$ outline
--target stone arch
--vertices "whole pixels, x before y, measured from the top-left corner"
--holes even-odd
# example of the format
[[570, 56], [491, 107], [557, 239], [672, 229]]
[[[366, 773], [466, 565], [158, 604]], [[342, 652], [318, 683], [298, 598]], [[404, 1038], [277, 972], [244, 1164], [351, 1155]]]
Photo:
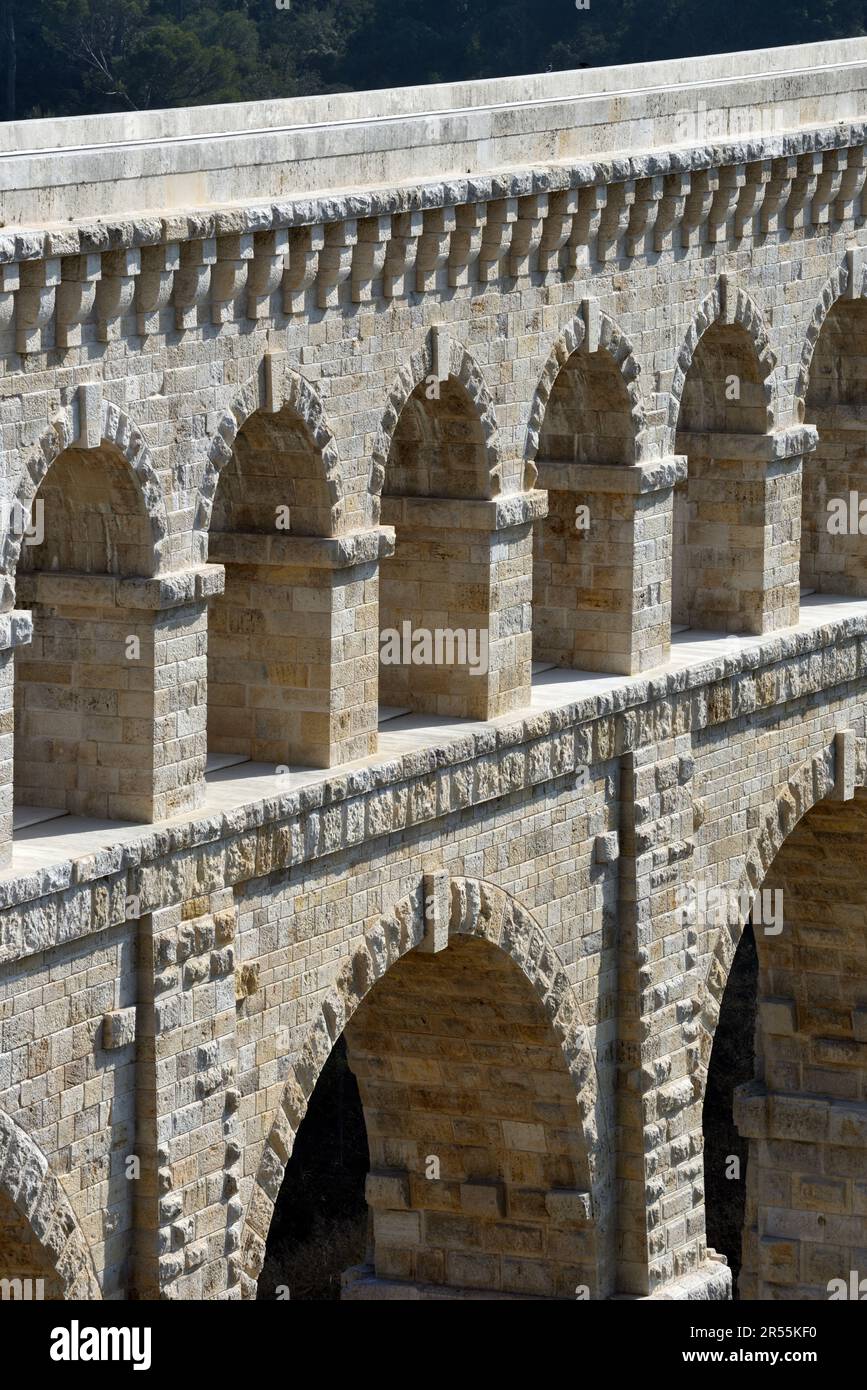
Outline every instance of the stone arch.
[[[48, 812], [149, 822], [181, 809], [199, 773], [195, 756], [180, 755], [169, 776], [154, 755], [156, 673], [165, 651], [157, 639], [159, 605], [147, 607], [147, 599], [162, 587], [148, 582], [173, 560], [164, 493], [141, 432], [117, 405], [92, 400], [56, 419], [42, 437], [39, 452], [28, 459], [25, 476], [19, 480], [17, 512], [6, 556], [16, 564], [16, 600], [33, 614], [33, 640], [14, 657], [14, 749], [10, 769], [16, 816], [27, 821], [56, 818]], [[196, 681], [188, 677], [178, 702], [191, 709], [198, 697]], [[30, 514], [36, 531], [26, 537], [18, 519]], [[188, 609], [182, 621], [194, 624]], [[133, 671], [128, 653], [140, 664]]]
[[[265, 1253], [265, 1243], [287, 1162], [310, 1098], [329, 1053], [357, 1009], [388, 970], [417, 947], [424, 936], [424, 900], [420, 890], [398, 903], [391, 916], [380, 921], [342, 966], [312, 1026], [297, 1061], [290, 1066], [279, 1109], [269, 1130], [245, 1217], [236, 1272], [245, 1297], [253, 1296]], [[474, 937], [498, 948], [510, 958], [531, 985], [559, 1043], [574, 1090], [586, 1166], [581, 1178], [592, 1195], [593, 1216], [601, 1229], [600, 1210], [609, 1175], [602, 1169], [607, 1140], [607, 1125], [599, 1094], [594, 1056], [575, 993], [553, 947], [533, 915], [501, 889], [483, 880], [452, 878], [449, 937]]]
[[[433, 373], [433, 350], [429, 334], [427, 339], [400, 370], [389, 391], [387, 407], [382, 417], [373, 443], [369, 481], [374, 523], [379, 520], [379, 504], [385, 482], [387, 465], [392, 443], [402, 412], [415, 392]], [[493, 498], [503, 491], [503, 466], [498, 439], [498, 430], [493, 399], [478, 362], [458, 341], [450, 341], [448, 359], [449, 376], [459, 383], [471, 402], [481, 428], [486, 454], [488, 477], [488, 496]]]
[[[140, 498], [149, 522], [153, 545], [151, 573], [158, 574], [163, 557], [163, 550], [169, 529], [164, 491], [147, 445], [139, 428], [128, 414], [112, 403], [103, 401], [101, 412], [100, 447], [107, 446], [127, 464], [136, 481]], [[52, 465], [68, 450], [77, 447], [76, 438], [71, 409], [51, 422], [41, 436], [36, 449], [26, 460], [13, 500], [18, 518], [30, 520], [35, 498]], [[4, 573], [14, 574], [24, 541], [23, 526], [7, 526], [2, 549]]]
[[[256, 372], [241, 390], [220, 420], [208, 451], [206, 466], [199, 493], [194, 525], [202, 557], [206, 552], [206, 534], [210, 527], [214, 500], [221, 474], [232, 459], [235, 442], [244, 426], [257, 412], [269, 410], [268, 389], [266, 382], [266, 357], [263, 357]], [[335, 437], [327, 419], [323, 400], [310, 382], [294, 369], [287, 368], [282, 376], [283, 388], [282, 408], [288, 408], [303, 423], [321, 460], [324, 484], [330, 501], [331, 517], [328, 534], [336, 536], [342, 518], [344, 499], [344, 485], [340, 460]]]
[[[739, 1233], [729, 1229], [733, 1259], [741, 1247], [740, 1296], [745, 1298], [824, 1297], [829, 1277], [846, 1279], [862, 1243], [855, 1182], [858, 1150], [863, 1150], [867, 1074], [863, 1043], [867, 1006], [867, 878], [859, 857], [867, 827], [867, 798], [856, 788], [854, 797], [833, 796], [836, 757], [833, 745], [804, 762], [776, 796], [748, 852], [734, 891], [743, 893], [743, 909], [729, 908], [730, 921], [717, 938], [699, 1012], [693, 1085], [704, 1097], [710, 1073], [719, 1087], [720, 1061], [708, 1067], [725, 988], [725, 1007], [734, 1006], [743, 1030], [755, 1007], [755, 1055], [726, 1052], [730, 1096], [722, 1110], [718, 1093], [712, 1123], [724, 1126], [744, 1147], [745, 1181], [739, 1172], [742, 1215], [734, 1207]], [[774, 926], [757, 917], [750, 970], [742, 973], [747, 958], [735, 953], [759, 889], [767, 890]], [[726, 1221], [735, 1186], [721, 1199], [718, 1177], [724, 1150], [718, 1150], [711, 1171], [715, 1189], [715, 1219]], [[826, 1222], [828, 1244], [817, 1250]], [[751, 992], [745, 1008], [744, 981]], [[863, 762], [856, 782], [863, 785]]]
[[[794, 414], [796, 423], [804, 423], [806, 416], [806, 400], [813, 358], [822, 329], [828, 316], [836, 304], [844, 295], [854, 300], [862, 299], [864, 292], [864, 278], [867, 267], [854, 260], [850, 263], [848, 257], [828, 278], [814, 307], [803, 340], [794, 392]], [[854, 274], [854, 284], [849, 284]]]
[[[384, 719], [398, 711], [487, 720], [526, 704], [529, 698], [531, 638], [528, 628], [533, 515], [539, 511], [539, 497], [516, 493], [518, 460], [501, 460], [492, 399], [477, 363], [460, 344], [439, 336], [436, 355], [439, 380], [434, 374], [435, 329], [398, 375], [375, 446], [371, 477], [371, 508], [375, 521], [394, 528], [394, 554], [385, 559], [378, 574], [380, 646], [377, 696]], [[417, 633], [429, 648], [410, 654], [410, 644]], [[509, 507], [497, 505], [503, 492], [508, 494]]]
[[[834, 757], [833, 744], [826, 749], [803, 762], [776, 797], [744, 858], [744, 864], [733, 890], [735, 900], [752, 905], [782, 845], [797, 825], [810, 810], [829, 795], [834, 785]], [[689, 1052], [703, 1093], [713, 1039], [728, 976], [746, 922], [739, 916], [720, 928], [705, 977], [694, 1000], [694, 1014], [700, 1030], [700, 1047]]]
[[[764, 367], [764, 392], [767, 415], [767, 433], [774, 429], [777, 397], [776, 385], [772, 378], [777, 366], [777, 359], [770, 346], [770, 327], [759, 305], [745, 289], [729, 286], [724, 293], [719, 284], [702, 301], [687, 330], [677, 355], [675, 369], [669, 396], [667, 423], [664, 436], [663, 455], [671, 455], [675, 450], [675, 442], [686, 379], [700, 342], [709, 329], [718, 323], [742, 328], [752, 343], [760, 370]], [[736, 295], [733, 314], [723, 314], [732, 294]]]
[[[527, 487], [536, 479], [535, 461], [546, 411], [558, 377], [569, 360], [585, 341], [586, 329], [583, 318], [577, 315], [565, 328], [554, 344], [548, 356], [531, 403], [524, 452], [526, 467], [532, 470]], [[640, 366], [631, 342], [610, 316], [600, 313], [599, 347], [610, 355], [622, 378], [629, 401], [634, 435], [634, 460], [623, 460], [629, 462], [642, 459], [645, 446], [646, 414], [640, 388]]]
[[[746, 292], [723, 281], [703, 300], [679, 352], [669, 397], [665, 452], [687, 457], [687, 470], [675, 488], [672, 501], [671, 579], [671, 617], [673, 633], [687, 627], [758, 634], [798, 618], [796, 525], [790, 495], [796, 483], [768, 472], [772, 443], [766, 439], [774, 424], [775, 390], [772, 377], [776, 364], [760, 309]], [[767, 555], [769, 534], [773, 537], [773, 563]], [[739, 515], [732, 516], [732, 498], [737, 498]]]
[[[7, 1114], [0, 1112], [0, 1194], [8, 1200], [18, 1216], [25, 1224], [47, 1267], [54, 1271], [64, 1298], [70, 1300], [101, 1300], [102, 1296], [90, 1249], [75, 1214], [59, 1180], [50, 1170], [48, 1161], [30, 1135]], [[10, 1275], [4, 1265], [4, 1275]]]
[[[283, 365], [282, 355], [266, 356], [224, 417], [212, 442], [195, 524], [197, 554], [224, 565], [224, 589], [209, 606], [207, 743], [211, 771], [227, 759], [325, 767], [366, 754], [375, 748], [376, 706], [363, 681], [355, 682], [352, 699], [335, 696], [334, 639], [349, 638], [348, 617], [360, 627], [364, 616], [361, 586], [348, 585], [349, 574], [355, 582], [363, 572], [340, 564], [333, 538], [344, 530], [344, 492], [337, 446], [320, 396], [303, 376]], [[360, 634], [369, 649], [373, 636]]]
[[862, 414], [866, 383], [864, 363], [867, 350], [867, 300], [863, 296], [863, 270], [853, 286], [849, 281], [855, 268], [847, 259], [826, 282], [809, 324], [795, 391], [795, 417], [817, 431], [816, 449], [804, 455], [801, 474], [801, 585], [806, 591], [861, 597], [867, 592], [867, 559], [864, 554], [863, 538], [849, 516], [851, 496], [862, 497], [867, 486], [867, 446]]
[[[547, 494], [547, 515], [533, 527], [532, 616], [533, 659], [543, 667], [634, 673], [640, 662], [635, 635], [636, 593], [648, 591], [637, 576], [642, 562], [635, 548], [636, 518], [643, 527], [651, 501], [632, 495], [628, 478], [612, 483], [612, 475], [638, 463], [645, 446], [645, 414], [639, 386], [640, 369], [630, 342], [607, 314], [600, 314], [598, 345], [589, 352], [584, 318], [575, 317], [554, 344], [533, 399], [524, 460]], [[655, 649], [655, 635], [645, 623], [640, 646], [646, 654]]]

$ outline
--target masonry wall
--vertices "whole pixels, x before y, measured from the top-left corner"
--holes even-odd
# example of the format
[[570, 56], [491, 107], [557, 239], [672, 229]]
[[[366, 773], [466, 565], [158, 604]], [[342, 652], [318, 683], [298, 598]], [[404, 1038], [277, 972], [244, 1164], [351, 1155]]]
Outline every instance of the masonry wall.
[[[68, 940], [47, 952], [37, 950], [12, 971], [5, 967], [0, 983], [0, 1109], [27, 1132], [40, 1154], [45, 1155], [69, 1202], [69, 1221], [52, 1211], [40, 1222], [28, 1202], [22, 1215], [35, 1249], [26, 1261], [50, 1272], [50, 1288], [57, 1294], [56, 1269], [67, 1241], [74, 1231], [83, 1241], [104, 1298], [126, 1296], [132, 1286], [135, 1183], [128, 1160], [136, 1157], [136, 1060], [134, 1017], [137, 996], [134, 923], [125, 921], [125, 913], [135, 905], [126, 903], [125, 884], [103, 885], [83, 911], [83, 904], [63, 931]], [[19, 1195], [13, 1176], [14, 1150], [3, 1145], [4, 1189]], [[20, 1251], [9, 1274], [19, 1273], [21, 1252], [12, 1233], [7, 1237]], [[44, 909], [28, 913], [30, 924], [46, 920]]]
[[[383, 1278], [566, 1297], [568, 1281], [589, 1282], [592, 1297], [727, 1296], [728, 1276], [705, 1248], [702, 1189], [701, 1089], [724, 980], [739, 927], [691, 921], [682, 912], [697, 881], [755, 891], [785, 836], [814, 804], [849, 799], [866, 778], [863, 684], [867, 619], [855, 609], [795, 630], [800, 476], [813, 444], [809, 369], [833, 304], [861, 300], [864, 178], [862, 126], [801, 130], [777, 140], [362, 193], [283, 208], [215, 210], [0, 235], [0, 441], [6, 498], [29, 509], [43, 480], [71, 446], [79, 459], [106, 448], [141, 496], [151, 531], [127, 578], [165, 645], [165, 668], [154, 660], [153, 813], [174, 818], [71, 862], [61, 856], [25, 875], [13, 859], [0, 878], [0, 1190], [25, 1215], [65, 1285], [109, 1296], [251, 1297], [289, 1149], [325, 1056], [348, 1020], [355, 1032], [363, 1090], [377, 1112], [373, 1072], [364, 1075], [364, 1014], [436, 962], [404, 959], [425, 940], [421, 895], [425, 874], [475, 883], [476, 909], [455, 908], [445, 935], [493, 934], [551, 1018], [577, 1102], [580, 1146], [560, 1094], [543, 1124], [588, 1174], [553, 1171], [538, 1184], [523, 1288], [508, 1287], [499, 1168], [488, 1208], [466, 1225], [468, 1250], [381, 1240], [370, 1253]], [[481, 706], [462, 701], [482, 727], [379, 760], [373, 747], [376, 694], [410, 702], [401, 684], [378, 686], [371, 644], [377, 620], [434, 613], [489, 622], [496, 657]], [[331, 766], [329, 777], [226, 812], [193, 814], [203, 788], [207, 600], [212, 600], [215, 747]], [[633, 677], [579, 703], [528, 710], [533, 538], [538, 558], [539, 655]], [[305, 585], [263, 518], [249, 514], [238, 441], [271, 508], [284, 496], [267, 464], [285, 458], [292, 524], [286, 546], [315, 542], [322, 581]], [[670, 662], [666, 632], [685, 617], [758, 634], [690, 670]], [[563, 364], [580, 352], [618, 375], [571, 432], [559, 396], [544, 425]], [[704, 415], [692, 398], [702, 335], [738, 341], [744, 413], [722, 410], [720, 362], [704, 362], [713, 406]], [[565, 577], [565, 497], [592, 474], [588, 540]], [[543, 1185], [586, 1194], [593, 1237], [537, 1205]], [[1, 597], [11, 639], [28, 627], [14, 615], [20, 537], [6, 535]], [[91, 536], [64, 531], [55, 553], [65, 575], [92, 567]], [[404, 411], [428, 384], [447, 386], [447, 427]], [[20, 677], [50, 686], [45, 644], [16, 656]], [[407, 1232], [436, 1226], [422, 1203], [379, 1227]], [[672, 534], [688, 547], [672, 615]], [[210, 557], [233, 568], [223, 606]], [[754, 507], [740, 533], [728, 490]], [[413, 558], [432, 567], [405, 593]]]
[[813, 809], [781, 847], [766, 879], [767, 891], [782, 893], [788, 930], [775, 936], [760, 929], [757, 940], [760, 961], [757, 1078], [738, 1098], [736, 1109], [741, 1129], [750, 1140], [742, 1289], [745, 1296], [756, 1298], [827, 1298], [831, 1281], [842, 1280], [851, 1297], [851, 1272], [859, 1272], [865, 1234], [865, 1057], [865, 991], [864, 886], [859, 864], [865, 817], [863, 794], [843, 804], [821, 804]]

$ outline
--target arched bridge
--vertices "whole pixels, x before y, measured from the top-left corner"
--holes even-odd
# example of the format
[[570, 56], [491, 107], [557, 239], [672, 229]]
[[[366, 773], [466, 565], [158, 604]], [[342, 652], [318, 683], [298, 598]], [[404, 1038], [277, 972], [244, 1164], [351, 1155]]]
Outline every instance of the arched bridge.
[[[734, 1248], [744, 1297], [826, 1299], [832, 1279], [848, 1280], [867, 1244], [867, 747], [863, 699], [867, 669], [867, 160], [867, 41], [413, 90], [0, 126], [0, 1280], [42, 1279], [46, 1298], [254, 1298], [291, 1156], [337, 1042], [358, 1082], [369, 1151], [367, 1249], [343, 1279], [347, 1298], [729, 1298], [733, 1273], [717, 1250], [728, 1176], [741, 1182]], [[754, 952], [755, 1066], [736, 1077], [721, 1042], [747, 952]]]

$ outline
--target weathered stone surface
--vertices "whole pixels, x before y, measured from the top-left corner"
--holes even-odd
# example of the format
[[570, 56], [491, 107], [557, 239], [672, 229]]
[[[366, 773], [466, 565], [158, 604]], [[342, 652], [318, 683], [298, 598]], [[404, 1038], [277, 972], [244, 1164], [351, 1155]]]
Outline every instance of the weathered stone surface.
[[[669, 65], [653, 94], [629, 70], [485, 82], [456, 120], [447, 93], [381, 94], [340, 94], [325, 146], [305, 103], [273, 105], [264, 130], [244, 107], [96, 118], [80, 152], [62, 121], [42, 129], [52, 156], [19, 154], [0, 199], [0, 489], [6, 504], [0, 568], [0, 1221], [0, 1274], [44, 1279], [52, 1297], [254, 1297], [276, 1199], [322, 1065], [343, 1034], [371, 1121], [373, 1266], [347, 1279], [345, 1297], [728, 1298], [732, 1275], [705, 1245], [701, 1104], [720, 1005], [746, 915], [753, 913], [759, 961], [761, 1080], [738, 1093], [734, 1114], [751, 1145], [741, 1293], [750, 1298], [814, 1297], [864, 1249], [865, 951], [867, 580], [857, 497], [864, 488], [864, 161], [867, 40]], [[408, 624], [409, 660], [384, 661], [381, 633]], [[830, 495], [846, 503], [840, 535], [827, 526]], [[36, 822], [12, 839], [13, 804]], [[640, 126], [642, 153], [620, 146]]]

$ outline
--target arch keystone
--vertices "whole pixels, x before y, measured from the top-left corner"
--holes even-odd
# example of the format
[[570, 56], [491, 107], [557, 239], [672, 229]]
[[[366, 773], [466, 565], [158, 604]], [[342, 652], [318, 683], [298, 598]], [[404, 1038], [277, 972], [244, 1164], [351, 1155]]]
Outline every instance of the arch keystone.
[[77, 415], [77, 431], [73, 425], [74, 436], [73, 446], [84, 449], [95, 449], [100, 446], [102, 435], [103, 393], [102, 384], [97, 381], [79, 386], [76, 397], [75, 408]]
[[448, 947], [451, 910], [451, 880], [447, 871], [441, 870], [423, 875], [424, 920], [424, 936], [416, 949], [423, 954], [436, 954]]

